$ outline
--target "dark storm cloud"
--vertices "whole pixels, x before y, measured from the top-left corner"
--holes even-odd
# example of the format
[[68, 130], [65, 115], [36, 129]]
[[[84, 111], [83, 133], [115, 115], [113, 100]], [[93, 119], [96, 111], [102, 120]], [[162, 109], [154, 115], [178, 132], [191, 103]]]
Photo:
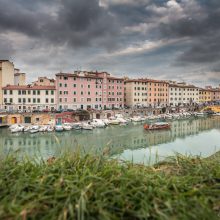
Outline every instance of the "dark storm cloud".
[[201, 1], [197, 0], [197, 3], [200, 8], [198, 9], [197, 14], [193, 14], [193, 10], [188, 12], [186, 7], [185, 10], [186, 17], [177, 19], [169, 23], [160, 23], [159, 28], [161, 32], [163, 38], [179, 38], [186, 37], [190, 40], [189, 49], [184, 52], [178, 59], [179, 65], [182, 60], [182, 64], [189, 63], [202, 63], [204, 62], [209, 63], [220, 62], [220, 8], [220, 1], [216, 1], [212, 0], [208, 1]]
[[114, 19], [105, 9], [100, 7], [98, 0], [69, 0], [41, 1], [13, 0], [0, 0], [0, 30], [5, 32], [8, 31], [14, 31], [36, 38], [41, 38], [42, 40], [46, 40], [51, 43], [59, 43], [64, 44], [66, 43], [74, 47], [87, 46], [95, 39], [104, 38], [108, 39], [111, 35], [115, 35], [115, 30]]
[[[213, 71], [217, 73], [220, 69], [220, 0], [0, 0], [0, 41], [0, 57], [8, 56], [9, 57], [15, 52], [17, 57], [28, 65], [41, 66], [42, 70], [46, 63], [50, 63], [51, 70], [62, 68], [62, 62], [67, 66], [73, 66], [72, 62], [85, 63], [86, 67], [96, 68], [100, 65], [103, 69], [108, 68], [108, 71], [120, 69], [121, 72], [137, 69], [139, 71], [144, 70], [147, 72], [154, 71], [164, 75], [166, 67], [167, 78], [174, 76], [169, 72], [181, 72], [183, 67], [188, 66], [187, 72], [193, 66], [195, 72], [195, 66], [205, 65], [207, 71]], [[120, 51], [128, 51], [128, 54], [123, 54], [123, 58], [114, 54], [121, 54]], [[146, 46], [147, 42], [155, 46], [150, 49]], [[175, 42], [176, 49], [172, 49], [172, 45], [168, 42]], [[126, 63], [132, 63], [132, 68], [126, 68]], [[160, 52], [163, 45], [164, 51]], [[90, 64], [95, 62], [95, 67]], [[99, 59], [105, 56], [105, 60]], [[8, 34], [9, 38], [6, 40]]]

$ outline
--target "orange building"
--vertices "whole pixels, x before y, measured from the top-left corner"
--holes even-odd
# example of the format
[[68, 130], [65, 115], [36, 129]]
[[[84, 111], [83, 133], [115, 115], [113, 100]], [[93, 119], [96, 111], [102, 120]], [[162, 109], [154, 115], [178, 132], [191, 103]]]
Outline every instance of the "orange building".
[[147, 99], [148, 105], [153, 107], [160, 106], [165, 106], [169, 105], [169, 83], [165, 81], [159, 80], [147, 79]]

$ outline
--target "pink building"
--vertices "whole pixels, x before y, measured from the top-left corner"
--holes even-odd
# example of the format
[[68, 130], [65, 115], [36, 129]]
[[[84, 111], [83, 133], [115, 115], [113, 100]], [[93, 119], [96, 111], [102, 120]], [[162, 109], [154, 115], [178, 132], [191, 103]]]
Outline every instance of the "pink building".
[[124, 107], [124, 79], [111, 76], [109, 73], [103, 72], [90, 72], [84, 71], [82, 72], [76, 71], [73, 73], [60, 73], [56, 74], [57, 101], [58, 109], [89, 109], [91, 108], [96, 109], [108, 109]]

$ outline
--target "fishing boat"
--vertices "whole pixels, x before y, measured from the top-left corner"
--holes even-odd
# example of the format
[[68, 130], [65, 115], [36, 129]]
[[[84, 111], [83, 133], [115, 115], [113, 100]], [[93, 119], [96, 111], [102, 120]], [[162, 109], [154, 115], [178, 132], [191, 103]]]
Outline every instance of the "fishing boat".
[[150, 124], [145, 124], [144, 127], [145, 130], [159, 130], [170, 129], [170, 127], [171, 127], [169, 123], [163, 122], [157, 122], [152, 124], [148, 125]]

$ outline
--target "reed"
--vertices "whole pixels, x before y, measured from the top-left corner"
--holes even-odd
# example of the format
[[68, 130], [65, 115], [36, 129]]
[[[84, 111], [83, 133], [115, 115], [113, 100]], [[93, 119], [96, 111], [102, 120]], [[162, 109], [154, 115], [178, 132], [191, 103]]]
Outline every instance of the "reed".
[[57, 159], [51, 158], [46, 161], [35, 161], [26, 159], [18, 162], [14, 157], [9, 156], [0, 162], [0, 219], [77, 219], [81, 220], [88, 219], [100, 220], [115, 219], [137, 220], [138, 219], [219, 219], [220, 209], [220, 173], [219, 158], [202, 160], [201, 158], [190, 158], [179, 155], [168, 159], [168, 161], [152, 166], [137, 165], [132, 163], [106, 159], [103, 155], [98, 157], [90, 155], [81, 156], [78, 152], [71, 156], [63, 156]]

